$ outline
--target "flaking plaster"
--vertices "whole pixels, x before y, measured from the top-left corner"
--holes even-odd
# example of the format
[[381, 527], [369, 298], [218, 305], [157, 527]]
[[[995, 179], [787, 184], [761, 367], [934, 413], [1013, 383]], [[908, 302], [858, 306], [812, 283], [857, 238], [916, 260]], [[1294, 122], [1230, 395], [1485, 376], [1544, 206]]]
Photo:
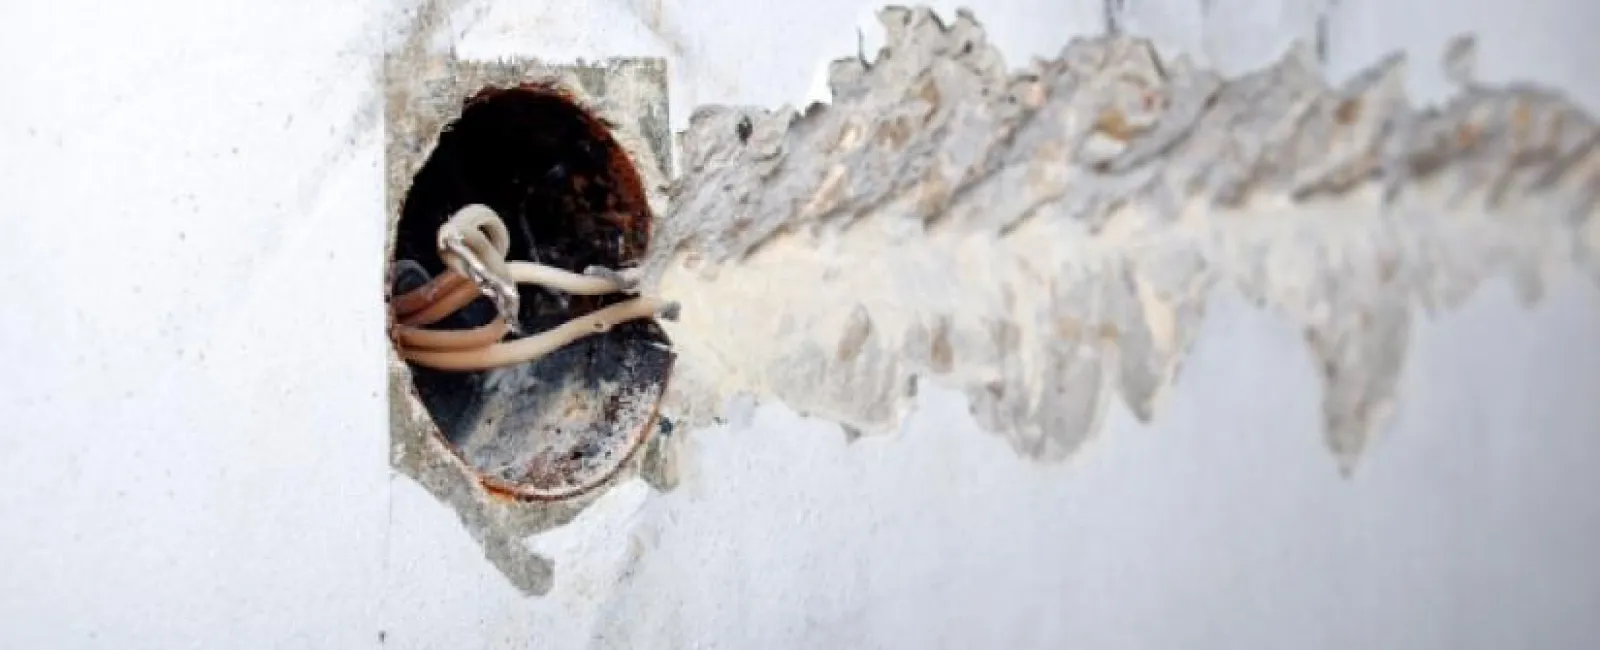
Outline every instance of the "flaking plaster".
[[1164, 61], [1147, 40], [1123, 35], [1074, 39], [1057, 57], [1011, 71], [970, 12], [946, 25], [930, 10], [890, 7], [879, 14], [888, 39], [874, 60], [841, 58], [831, 65], [832, 102], [797, 111], [715, 106], [698, 108], [683, 139], [683, 166], [645, 265], [659, 293], [684, 303], [682, 322], [667, 326], [682, 359], [667, 410], [703, 425], [737, 394], [769, 397], [861, 432], [897, 428], [923, 380], [963, 390], [977, 421], [1029, 458], [1062, 460], [1094, 435], [1114, 394], [1144, 422], [1156, 417], [1203, 317], [1208, 289], [1221, 282], [1296, 322], [1321, 372], [1325, 443], [1346, 475], [1392, 412], [1412, 318], [1456, 305], [1487, 277], [1511, 272], [1530, 303], [1552, 275], [1575, 268], [1600, 279], [1600, 228], [1593, 217], [1600, 194], [1600, 129], [1589, 114], [1555, 90], [1526, 84], [1482, 85], [1470, 79], [1471, 39], [1458, 39], [1446, 63], [1462, 88], [1442, 107], [1412, 107], [1404, 97], [1404, 58], [1393, 54], [1336, 86], [1324, 81], [1310, 48], [1302, 44], [1266, 68], [1230, 79], [1179, 57]]

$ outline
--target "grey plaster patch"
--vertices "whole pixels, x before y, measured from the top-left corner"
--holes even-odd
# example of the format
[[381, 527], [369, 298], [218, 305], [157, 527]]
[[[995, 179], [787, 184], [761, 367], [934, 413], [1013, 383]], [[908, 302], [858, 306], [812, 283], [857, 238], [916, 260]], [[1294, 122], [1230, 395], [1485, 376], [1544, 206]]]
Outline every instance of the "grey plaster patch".
[[[670, 163], [665, 61], [658, 59], [614, 59], [590, 64], [552, 65], [530, 60], [485, 62], [457, 60], [450, 52], [435, 52], [428, 47], [431, 36], [443, 25], [452, 3], [423, 3], [402, 42], [390, 51], [385, 63], [386, 179], [388, 222], [384, 261], [392, 259], [401, 205], [415, 175], [436, 145], [441, 128], [461, 113], [464, 99], [487, 87], [508, 87], [527, 82], [554, 81], [576, 94], [587, 107], [613, 125], [613, 134], [635, 162], [657, 214], [661, 211], [666, 168]], [[455, 510], [466, 528], [483, 548], [488, 560], [517, 588], [527, 594], [546, 594], [552, 586], [551, 562], [526, 550], [526, 538], [569, 522], [595, 499], [599, 490], [560, 502], [521, 502], [487, 491], [472, 469], [446, 444], [417, 396], [408, 368], [391, 349], [388, 356], [391, 451], [391, 465]], [[636, 474], [658, 489], [670, 489], [677, 482], [673, 454], [666, 453], [675, 443], [668, 424], [607, 485]]]
[[1448, 67], [1463, 87], [1440, 107], [1415, 108], [1404, 97], [1402, 56], [1390, 56], [1340, 85], [1326, 82], [1309, 47], [1297, 47], [1272, 66], [1232, 79], [1158, 54], [1146, 40], [1118, 35], [1072, 40], [1057, 57], [1009, 71], [973, 16], [962, 11], [947, 25], [929, 10], [891, 7], [879, 13], [888, 37], [876, 59], [842, 58], [831, 65], [832, 102], [796, 111], [717, 106], [699, 107], [682, 137], [682, 170], [644, 266], [650, 286], [684, 304], [682, 322], [668, 328], [681, 357], [668, 407], [693, 423], [709, 422], [726, 395], [750, 391], [867, 432], [893, 428], [910, 401], [903, 388], [921, 375], [965, 390], [977, 421], [1031, 458], [1062, 459], [1094, 433], [1104, 415], [1106, 395], [1116, 391], [1140, 419], [1154, 418], [1203, 317], [1208, 288], [1223, 281], [1300, 325], [1323, 374], [1326, 445], [1346, 473], [1388, 418], [1415, 313], [1453, 307], [1490, 275], [1512, 272], [1531, 303], [1551, 275], [1576, 267], [1599, 278], [1600, 129], [1588, 113], [1554, 90], [1523, 84], [1487, 86], [1471, 80], [1469, 40], [1452, 48]]

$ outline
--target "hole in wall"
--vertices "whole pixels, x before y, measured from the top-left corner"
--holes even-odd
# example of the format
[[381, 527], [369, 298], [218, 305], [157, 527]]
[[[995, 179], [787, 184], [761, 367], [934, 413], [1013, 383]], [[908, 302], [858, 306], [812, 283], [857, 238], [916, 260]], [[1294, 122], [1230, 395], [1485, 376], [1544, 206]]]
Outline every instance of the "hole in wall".
[[[570, 95], [551, 85], [530, 84], [482, 90], [465, 102], [461, 115], [442, 130], [436, 148], [418, 171], [404, 199], [396, 234], [392, 296], [413, 288], [446, 270], [436, 247], [437, 228], [462, 207], [476, 203], [487, 205], [506, 223], [510, 238], [509, 260], [530, 261], [578, 273], [592, 265], [616, 269], [631, 267], [643, 256], [653, 218], [638, 171], [605, 124]], [[620, 323], [609, 331], [583, 338], [535, 361], [479, 372], [441, 371], [409, 363], [415, 391], [442, 438], [492, 492], [529, 499], [563, 499], [602, 483], [625, 464], [650, 435], [674, 357], [664, 332], [653, 320]], [[535, 334], [628, 298], [624, 295], [578, 296], [523, 283], [518, 315], [525, 334]], [[486, 325], [497, 316], [493, 302], [482, 297], [432, 327], [460, 329]]]

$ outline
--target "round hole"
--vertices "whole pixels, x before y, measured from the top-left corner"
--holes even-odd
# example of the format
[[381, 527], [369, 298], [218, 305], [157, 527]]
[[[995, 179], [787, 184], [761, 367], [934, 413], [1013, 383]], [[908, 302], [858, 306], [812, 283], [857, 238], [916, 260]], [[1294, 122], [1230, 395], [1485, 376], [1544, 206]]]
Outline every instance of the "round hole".
[[[653, 218], [636, 168], [605, 123], [555, 86], [530, 84], [507, 89], [488, 88], [467, 100], [459, 118], [445, 127], [433, 152], [415, 176], [403, 203], [392, 263], [397, 271], [390, 295], [408, 290], [445, 269], [436, 249], [436, 229], [459, 209], [474, 202], [490, 206], [510, 230], [510, 260], [532, 261], [579, 273], [592, 264], [613, 269], [630, 267], [643, 256]], [[582, 339], [533, 362], [483, 372], [447, 372], [410, 364], [415, 390], [442, 438], [491, 491], [531, 500], [572, 497], [604, 482], [629, 460], [650, 434], [674, 357], [664, 332], [651, 320], [623, 323]], [[522, 336], [535, 334], [630, 297], [625, 295], [575, 296], [530, 285], [519, 285]], [[432, 327], [454, 329], [487, 325], [496, 315], [492, 302], [483, 297]]]

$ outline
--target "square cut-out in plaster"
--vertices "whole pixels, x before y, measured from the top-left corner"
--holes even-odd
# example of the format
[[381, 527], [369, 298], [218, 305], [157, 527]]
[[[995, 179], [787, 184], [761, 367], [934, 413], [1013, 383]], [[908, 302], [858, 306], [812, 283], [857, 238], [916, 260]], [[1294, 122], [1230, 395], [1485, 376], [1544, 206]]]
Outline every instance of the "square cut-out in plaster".
[[[522, 539], [567, 522], [611, 482], [636, 473], [659, 487], [669, 482], [654, 430], [670, 431], [670, 426], [656, 419], [636, 424], [647, 428], [645, 448], [616, 456], [621, 467], [595, 488], [548, 502], [513, 497], [492, 484], [480, 461], [515, 453], [520, 425], [506, 426], [506, 405], [519, 399], [519, 386], [541, 379], [518, 369], [488, 372], [468, 382], [478, 386], [474, 400], [427, 400], [418, 390], [420, 373], [391, 352], [389, 357], [391, 464], [454, 509], [485, 550], [488, 559], [525, 593], [544, 593], [551, 583], [548, 563], [525, 550]], [[602, 119], [638, 174], [640, 189], [652, 213], [658, 212], [671, 158], [665, 60], [641, 58], [613, 59], [604, 62], [552, 65], [529, 60], [489, 62], [463, 61], [443, 56], [408, 61], [402, 51], [388, 65], [385, 152], [388, 230], [384, 261], [387, 271], [396, 254], [403, 210], [415, 179], [439, 148], [441, 135], [452, 122], [462, 116], [467, 99], [489, 89], [504, 89], [544, 83], [570, 93], [584, 110]], [[439, 412], [450, 406], [458, 412]]]

